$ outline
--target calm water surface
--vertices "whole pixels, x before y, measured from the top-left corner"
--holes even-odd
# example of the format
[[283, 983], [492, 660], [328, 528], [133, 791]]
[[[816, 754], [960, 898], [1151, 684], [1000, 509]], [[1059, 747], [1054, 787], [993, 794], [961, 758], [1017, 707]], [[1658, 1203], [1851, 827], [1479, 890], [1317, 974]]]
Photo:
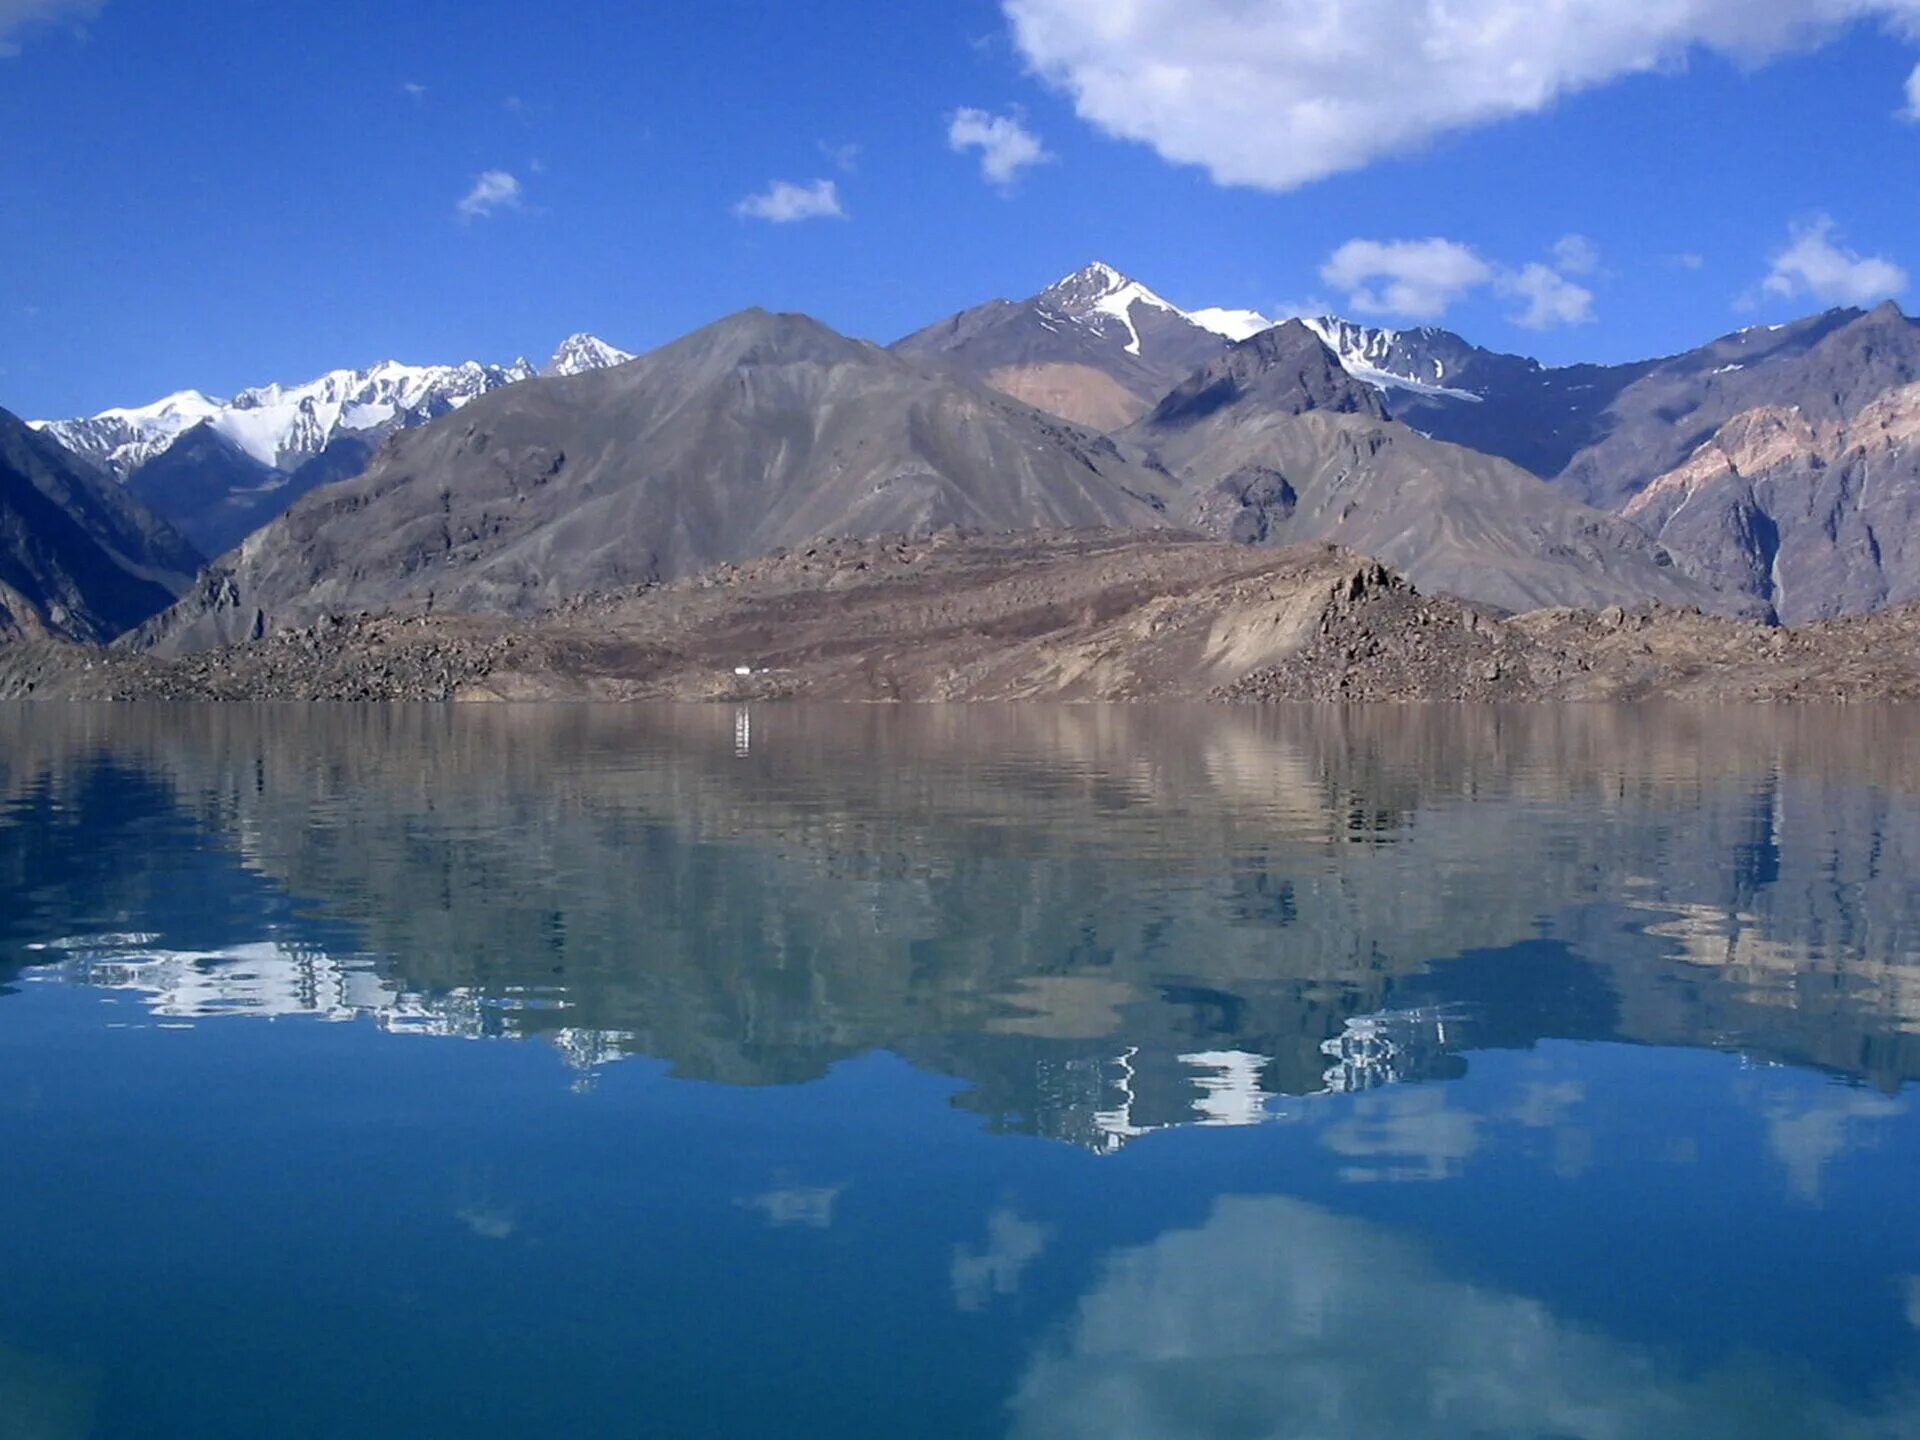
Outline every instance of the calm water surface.
[[1920, 719], [1896, 712], [1072, 709], [41, 709], [0, 710], [0, 1440], [70, 1437], [1218, 1437], [1914, 1437], [1920, 1426]]

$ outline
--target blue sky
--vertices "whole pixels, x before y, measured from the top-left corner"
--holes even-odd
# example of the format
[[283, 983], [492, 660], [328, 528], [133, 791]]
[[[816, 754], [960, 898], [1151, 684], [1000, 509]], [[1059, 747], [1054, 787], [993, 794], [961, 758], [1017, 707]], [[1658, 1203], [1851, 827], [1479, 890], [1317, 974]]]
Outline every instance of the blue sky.
[[[1133, 30], [1115, 35], [1098, 0], [965, 0], [935, 5], [826, 0], [804, 5], [416, 0], [405, 6], [336, 0], [320, 8], [188, 0], [0, 0], [0, 298], [0, 406], [37, 418], [86, 413], [191, 386], [215, 393], [377, 360], [538, 359], [576, 328], [643, 350], [748, 304], [806, 311], [847, 332], [885, 340], [992, 295], [1021, 296], [1099, 256], [1184, 304], [1283, 310], [1318, 300], [1383, 324], [1433, 319], [1482, 343], [1562, 362], [1668, 352], [1740, 326], [1906, 289], [1920, 254], [1920, 125], [1901, 115], [1920, 60], [1920, 0], [1668, 0], [1568, 0], [1565, 36], [1519, 0], [1455, 0], [1473, 33], [1425, 33], [1426, 0], [1139, 0]], [[1755, 11], [1857, 16], [1847, 25], [1754, 34]]]

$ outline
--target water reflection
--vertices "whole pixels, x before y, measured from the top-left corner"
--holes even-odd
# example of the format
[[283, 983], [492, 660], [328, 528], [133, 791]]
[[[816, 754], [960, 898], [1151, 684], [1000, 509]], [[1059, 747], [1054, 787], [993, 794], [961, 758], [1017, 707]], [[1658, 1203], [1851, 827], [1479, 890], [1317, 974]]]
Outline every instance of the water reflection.
[[297, 1387], [316, 1434], [624, 1433], [638, 1417], [672, 1435], [1106, 1435], [1899, 1436], [1920, 1434], [1912, 1389], [1920, 1249], [1908, 1204], [1920, 1134], [1905, 1083], [1920, 1075], [1920, 723], [1892, 713], [1098, 710], [185, 710], [0, 710], [0, 1134], [0, 1339], [59, 1366], [0, 1360], [0, 1413], [78, 1414], [99, 1371], [100, 1433], [219, 1440], [284, 1430], [283, 1396]]
[[[992, 1121], [1104, 1150], [1167, 1126], [1257, 1124], [1293, 1097], [1459, 1075], [1466, 1050], [1564, 1037], [1711, 1045], [1851, 1076], [1888, 1091], [1920, 1072], [1919, 728], [1898, 715], [1678, 711], [770, 710], [399, 710], [19, 710], [0, 715], [0, 859], [11, 882], [4, 950], [15, 969], [143, 995], [155, 1017], [364, 1016], [399, 1034], [541, 1037], [589, 1074], [627, 1053], [664, 1057], [683, 1075], [750, 1084], [804, 1081], [838, 1059], [880, 1047], [965, 1078]], [[260, 892], [210, 928], [202, 907], [167, 925], [168, 902], [208, 876], [156, 874], [146, 855], [211, 847]]]
[[1059, 1337], [1032, 1360], [1015, 1398], [1015, 1436], [1181, 1439], [1185, 1437], [1386, 1435], [1422, 1440], [1465, 1436], [1609, 1440], [1671, 1435], [1696, 1440], [1831, 1440], [1920, 1434], [1920, 1390], [1904, 1385], [1858, 1409], [1827, 1397], [1797, 1375], [1751, 1363], [1688, 1373], [1658, 1354], [1563, 1319], [1538, 1300], [1452, 1277], [1418, 1244], [1381, 1227], [1286, 1198], [1229, 1197], [1219, 1201], [1203, 1224], [1112, 1255]]

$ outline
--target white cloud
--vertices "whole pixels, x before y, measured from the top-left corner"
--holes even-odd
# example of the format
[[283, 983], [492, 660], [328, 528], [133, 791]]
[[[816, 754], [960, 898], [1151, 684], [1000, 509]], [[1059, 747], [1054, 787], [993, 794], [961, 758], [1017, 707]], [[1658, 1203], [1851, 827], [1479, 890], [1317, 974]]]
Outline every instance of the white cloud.
[[1705, 266], [1705, 257], [1697, 253], [1691, 252], [1685, 252], [1669, 257], [1668, 263], [1678, 268], [1695, 272], [1703, 270]]
[[1792, 228], [1790, 244], [1773, 258], [1771, 270], [1760, 285], [1764, 295], [1782, 300], [1807, 297], [1838, 305], [1866, 305], [1900, 294], [1907, 288], [1909, 277], [1903, 268], [1886, 257], [1866, 257], [1837, 244], [1838, 227], [1831, 216], [1819, 215]]
[[19, 35], [32, 26], [60, 22], [66, 22], [77, 26], [97, 15], [104, 6], [106, 0], [0, 0], [0, 58], [9, 58], [20, 54]]
[[523, 201], [522, 187], [518, 179], [510, 173], [500, 170], [489, 170], [479, 175], [471, 188], [457, 205], [458, 214], [465, 220], [485, 218], [503, 210], [513, 210], [521, 208]]
[[1920, 35], [1919, 0], [1555, 0], [1232, 0], [1001, 0], [1017, 47], [1042, 76], [1072, 97], [1080, 117], [1112, 135], [1147, 143], [1168, 161], [1201, 165], [1219, 182], [1283, 190], [1414, 150], [1445, 134], [1546, 109], [1557, 100], [1632, 74], [1678, 69], [1698, 47], [1751, 63], [1821, 43], [1851, 21], [1876, 18], [1909, 35]]
[[1555, 243], [1552, 251], [1555, 267], [1565, 275], [1591, 275], [1599, 269], [1600, 255], [1597, 245], [1588, 237], [1578, 234], [1568, 234]]
[[857, 172], [863, 148], [859, 143], [831, 144], [822, 140], [818, 146], [821, 154], [843, 173], [851, 174]]
[[1339, 307], [1332, 301], [1322, 296], [1315, 295], [1302, 298], [1283, 300], [1271, 308], [1271, 317], [1276, 324], [1295, 318], [1309, 319], [1322, 317], [1335, 313]]
[[1357, 238], [1341, 246], [1320, 269], [1321, 280], [1346, 294], [1349, 309], [1364, 315], [1390, 315], [1423, 320], [1439, 319], [1461, 297], [1493, 280], [1496, 271], [1467, 246], [1450, 240], [1431, 238], [1423, 240], [1382, 242]]
[[783, 180], [773, 182], [767, 191], [744, 198], [733, 207], [735, 216], [779, 223], [789, 223], [819, 218], [845, 218], [834, 180], [818, 179], [806, 186]]
[[1544, 264], [1532, 263], [1500, 276], [1499, 287], [1502, 293], [1525, 302], [1524, 307], [1509, 318], [1524, 328], [1539, 330], [1588, 323], [1593, 319], [1594, 293]]
[[1016, 180], [1022, 170], [1052, 160], [1038, 136], [1027, 130], [1016, 116], [995, 115], [980, 109], [962, 108], [949, 117], [948, 140], [951, 149], [963, 153], [971, 149], [979, 150], [983, 176], [993, 184], [1005, 186]]
[[1509, 319], [1527, 329], [1546, 329], [1592, 321], [1595, 294], [1563, 272], [1587, 273], [1598, 267], [1598, 250], [1582, 236], [1567, 236], [1554, 246], [1555, 265], [1533, 262], [1516, 267], [1490, 262], [1464, 243], [1442, 238], [1386, 241], [1354, 239], [1339, 247], [1320, 270], [1321, 280], [1345, 294], [1345, 308], [1352, 313], [1428, 322], [1441, 319], [1457, 302], [1487, 287], [1524, 304]]
[[410, 99], [416, 102], [422, 101], [428, 93], [428, 88], [425, 84], [415, 81], [405, 81], [399, 87], [400, 91]]
[[1900, 114], [1901, 118], [1920, 124], [1920, 66], [1918, 64], [1907, 80], [1905, 88], [1905, 105]]

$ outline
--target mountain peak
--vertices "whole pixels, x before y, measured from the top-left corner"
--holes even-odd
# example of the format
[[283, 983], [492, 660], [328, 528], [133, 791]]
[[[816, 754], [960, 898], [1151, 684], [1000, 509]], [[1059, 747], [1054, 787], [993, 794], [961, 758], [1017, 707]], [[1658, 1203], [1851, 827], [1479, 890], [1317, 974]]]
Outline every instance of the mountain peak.
[[1228, 350], [1225, 355], [1198, 370], [1163, 400], [1144, 424], [1161, 429], [1193, 425], [1249, 397], [1257, 397], [1263, 410], [1298, 415], [1318, 410], [1386, 418], [1377, 390], [1350, 376], [1337, 357], [1310, 325], [1296, 318], [1260, 332]]
[[1058, 280], [1042, 292], [1042, 298], [1055, 296], [1070, 302], [1089, 303], [1138, 283], [1102, 261], [1096, 260]]
[[539, 372], [542, 376], [567, 376], [613, 367], [634, 359], [633, 355], [589, 333], [579, 332], [571, 335], [558, 346], [547, 363]]
[[669, 358], [670, 364], [687, 366], [690, 374], [748, 366], [777, 366], [795, 364], [830, 365], [869, 362], [885, 353], [866, 343], [846, 337], [818, 320], [801, 313], [773, 312], [757, 306], [730, 315], [674, 342], [654, 355]]

